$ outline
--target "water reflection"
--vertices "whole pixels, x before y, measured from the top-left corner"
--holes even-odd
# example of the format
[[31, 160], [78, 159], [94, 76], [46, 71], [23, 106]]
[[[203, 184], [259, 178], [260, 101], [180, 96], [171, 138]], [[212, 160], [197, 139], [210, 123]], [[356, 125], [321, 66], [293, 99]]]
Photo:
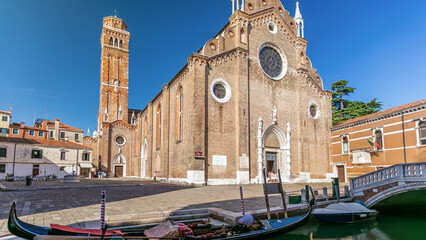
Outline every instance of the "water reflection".
[[426, 223], [426, 218], [424, 214], [411, 213], [399, 214], [386, 213], [384, 214], [379, 214], [376, 220], [375, 220], [352, 224], [328, 224], [320, 223], [312, 216], [308, 224], [287, 234], [270, 238], [270, 240], [286, 239], [292, 239], [296, 240], [300, 239], [319, 240], [331, 239], [352, 240], [393, 240], [408, 239], [412, 240], [419, 239], [426, 239], [425, 231]]

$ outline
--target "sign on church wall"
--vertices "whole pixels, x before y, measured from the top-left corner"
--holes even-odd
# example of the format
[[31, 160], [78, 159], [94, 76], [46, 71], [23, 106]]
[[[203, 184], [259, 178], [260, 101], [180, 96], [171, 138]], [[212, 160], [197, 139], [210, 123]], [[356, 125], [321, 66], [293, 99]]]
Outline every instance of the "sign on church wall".
[[222, 166], [226, 166], [227, 164], [227, 156], [223, 155], [214, 155], [212, 157], [213, 159], [212, 163], [213, 165]]
[[242, 154], [242, 156], [240, 156], [240, 168], [249, 168], [249, 160], [247, 156], [245, 155], [247, 154]]

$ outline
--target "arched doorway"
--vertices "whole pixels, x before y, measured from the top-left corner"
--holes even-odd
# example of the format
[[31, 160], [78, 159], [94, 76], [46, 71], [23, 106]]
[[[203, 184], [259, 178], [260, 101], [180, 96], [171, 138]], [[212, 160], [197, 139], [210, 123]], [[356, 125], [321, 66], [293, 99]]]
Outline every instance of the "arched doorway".
[[280, 169], [282, 181], [289, 181], [291, 177], [290, 138], [290, 125], [291, 124], [287, 123], [287, 132], [285, 132], [280, 128], [276, 122], [267, 127], [264, 132], [263, 130], [262, 132], [263, 122], [260, 117], [258, 136], [260, 141], [257, 143], [259, 144], [258, 151], [258, 176], [259, 182], [263, 181], [263, 174], [262, 170], [265, 169], [267, 174], [270, 172], [276, 174], [278, 173], [278, 169]]
[[124, 155], [120, 154], [117, 154], [113, 159], [113, 173], [115, 177], [125, 177], [126, 175], [126, 159]]

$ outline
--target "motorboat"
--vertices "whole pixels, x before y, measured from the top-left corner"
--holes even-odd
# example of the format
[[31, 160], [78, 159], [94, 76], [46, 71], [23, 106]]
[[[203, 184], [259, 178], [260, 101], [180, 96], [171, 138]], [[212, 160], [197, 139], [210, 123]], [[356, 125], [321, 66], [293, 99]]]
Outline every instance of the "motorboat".
[[378, 211], [369, 209], [362, 205], [358, 203], [333, 203], [324, 208], [317, 208], [312, 211], [312, 214], [320, 221], [324, 222], [343, 223], [353, 223], [362, 221], [369, 220], [376, 218]]

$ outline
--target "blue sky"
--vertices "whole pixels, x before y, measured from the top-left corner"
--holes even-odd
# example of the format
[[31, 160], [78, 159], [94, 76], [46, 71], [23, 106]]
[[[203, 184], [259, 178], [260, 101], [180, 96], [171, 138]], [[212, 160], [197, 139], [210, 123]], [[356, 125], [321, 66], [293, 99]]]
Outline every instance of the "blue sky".
[[[103, 17], [111, 15], [116, 8], [117, 16], [125, 20], [131, 35], [130, 45], [129, 96], [129, 108], [142, 109], [185, 64], [188, 57], [199, 49], [226, 24], [231, 13], [231, 0], [187, 0], [183, 1], [167, 0], [125, 0], [77, 0], [69, 1], [47, 0], [0, 0], [0, 85], [2, 90], [0, 96], [0, 110], [7, 110], [13, 104], [12, 122], [26, 121], [26, 125], [33, 125], [34, 116], [45, 119], [47, 106], [50, 119], [58, 118], [65, 123], [84, 130], [95, 130], [99, 98], [100, 58], [100, 37]], [[422, 12], [426, 7], [426, 0], [399, 1], [395, 0], [356, 0], [351, 1], [333, 0], [301, 0], [300, 5], [305, 24], [305, 38], [309, 40], [307, 53], [324, 82], [324, 87], [330, 91], [331, 83], [341, 79], [348, 80], [351, 86], [358, 89], [350, 99], [368, 101], [375, 97], [384, 103], [384, 109], [426, 98], [426, 69], [425, 65], [426, 47], [426, 15]], [[294, 16], [295, 0], [283, 1], [284, 7]]]

